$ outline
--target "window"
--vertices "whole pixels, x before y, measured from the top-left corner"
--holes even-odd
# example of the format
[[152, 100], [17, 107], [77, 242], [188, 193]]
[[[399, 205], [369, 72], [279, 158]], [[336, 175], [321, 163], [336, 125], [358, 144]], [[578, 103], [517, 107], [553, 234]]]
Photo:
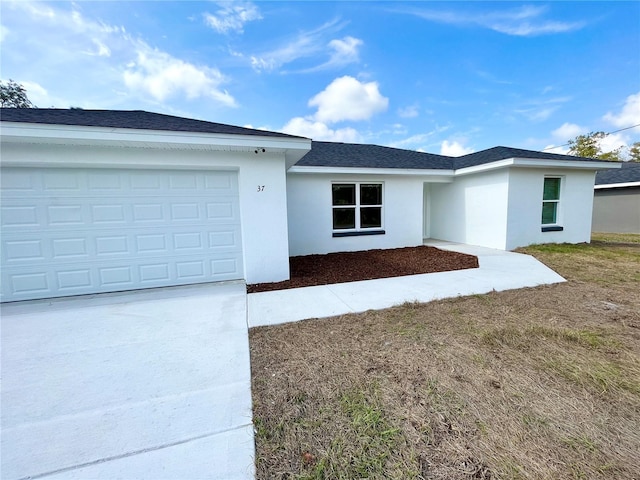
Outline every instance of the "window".
[[543, 194], [542, 211], [542, 217], [541, 222], [543, 226], [548, 225], [557, 225], [559, 222], [559, 205], [560, 201], [561, 179], [560, 177], [545, 177], [544, 180]]
[[333, 228], [335, 236], [340, 236], [353, 234], [384, 233], [382, 229], [382, 183], [333, 183], [332, 190]]

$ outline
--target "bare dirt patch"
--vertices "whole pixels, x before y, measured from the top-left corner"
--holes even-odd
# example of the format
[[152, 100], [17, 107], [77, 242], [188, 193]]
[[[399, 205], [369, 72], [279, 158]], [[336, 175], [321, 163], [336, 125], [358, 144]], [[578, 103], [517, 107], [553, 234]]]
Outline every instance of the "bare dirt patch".
[[533, 247], [527, 250], [568, 278], [568, 283], [419, 304], [407, 304], [389, 309], [250, 330], [257, 477], [261, 479], [476, 479], [637, 478], [640, 455], [640, 248], [600, 245]]
[[290, 258], [290, 281], [247, 285], [247, 291], [250, 293], [357, 281], [464, 269], [478, 268], [477, 257], [465, 254], [443, 250], [427, 246], [334, 253], [322, 255], [299, 256]]

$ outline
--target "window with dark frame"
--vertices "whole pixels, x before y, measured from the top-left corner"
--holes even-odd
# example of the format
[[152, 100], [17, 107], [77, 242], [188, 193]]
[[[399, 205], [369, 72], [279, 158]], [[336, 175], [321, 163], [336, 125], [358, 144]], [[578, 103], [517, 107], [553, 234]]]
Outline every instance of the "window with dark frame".
[[350, 231], [359, 232], [382, 228], [382, 208], [383, 196], [381, 183], [370, 183], [358, 182], [354, 183], [333, 183], [332, 185], [333, 231]]

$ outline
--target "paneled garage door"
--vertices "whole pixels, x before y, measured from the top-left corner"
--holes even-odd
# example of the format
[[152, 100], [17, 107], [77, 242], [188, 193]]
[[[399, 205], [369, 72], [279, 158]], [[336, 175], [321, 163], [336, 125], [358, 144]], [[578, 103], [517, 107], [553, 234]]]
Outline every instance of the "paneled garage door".
[[2, 301], [11, 301], [238, 279], [243, 277], [237, 173], [232, 171], [175, 171], [110, 169], [6, 168], [2, 171], [2, 275]]

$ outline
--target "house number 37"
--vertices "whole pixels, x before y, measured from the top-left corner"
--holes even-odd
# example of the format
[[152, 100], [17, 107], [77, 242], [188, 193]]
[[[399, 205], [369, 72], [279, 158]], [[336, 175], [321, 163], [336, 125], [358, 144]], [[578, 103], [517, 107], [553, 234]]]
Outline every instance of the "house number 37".
[[257, 192], [263, 192], [265, 190], [265, 186], [263, 185], [258, 185], [257, 188]]

